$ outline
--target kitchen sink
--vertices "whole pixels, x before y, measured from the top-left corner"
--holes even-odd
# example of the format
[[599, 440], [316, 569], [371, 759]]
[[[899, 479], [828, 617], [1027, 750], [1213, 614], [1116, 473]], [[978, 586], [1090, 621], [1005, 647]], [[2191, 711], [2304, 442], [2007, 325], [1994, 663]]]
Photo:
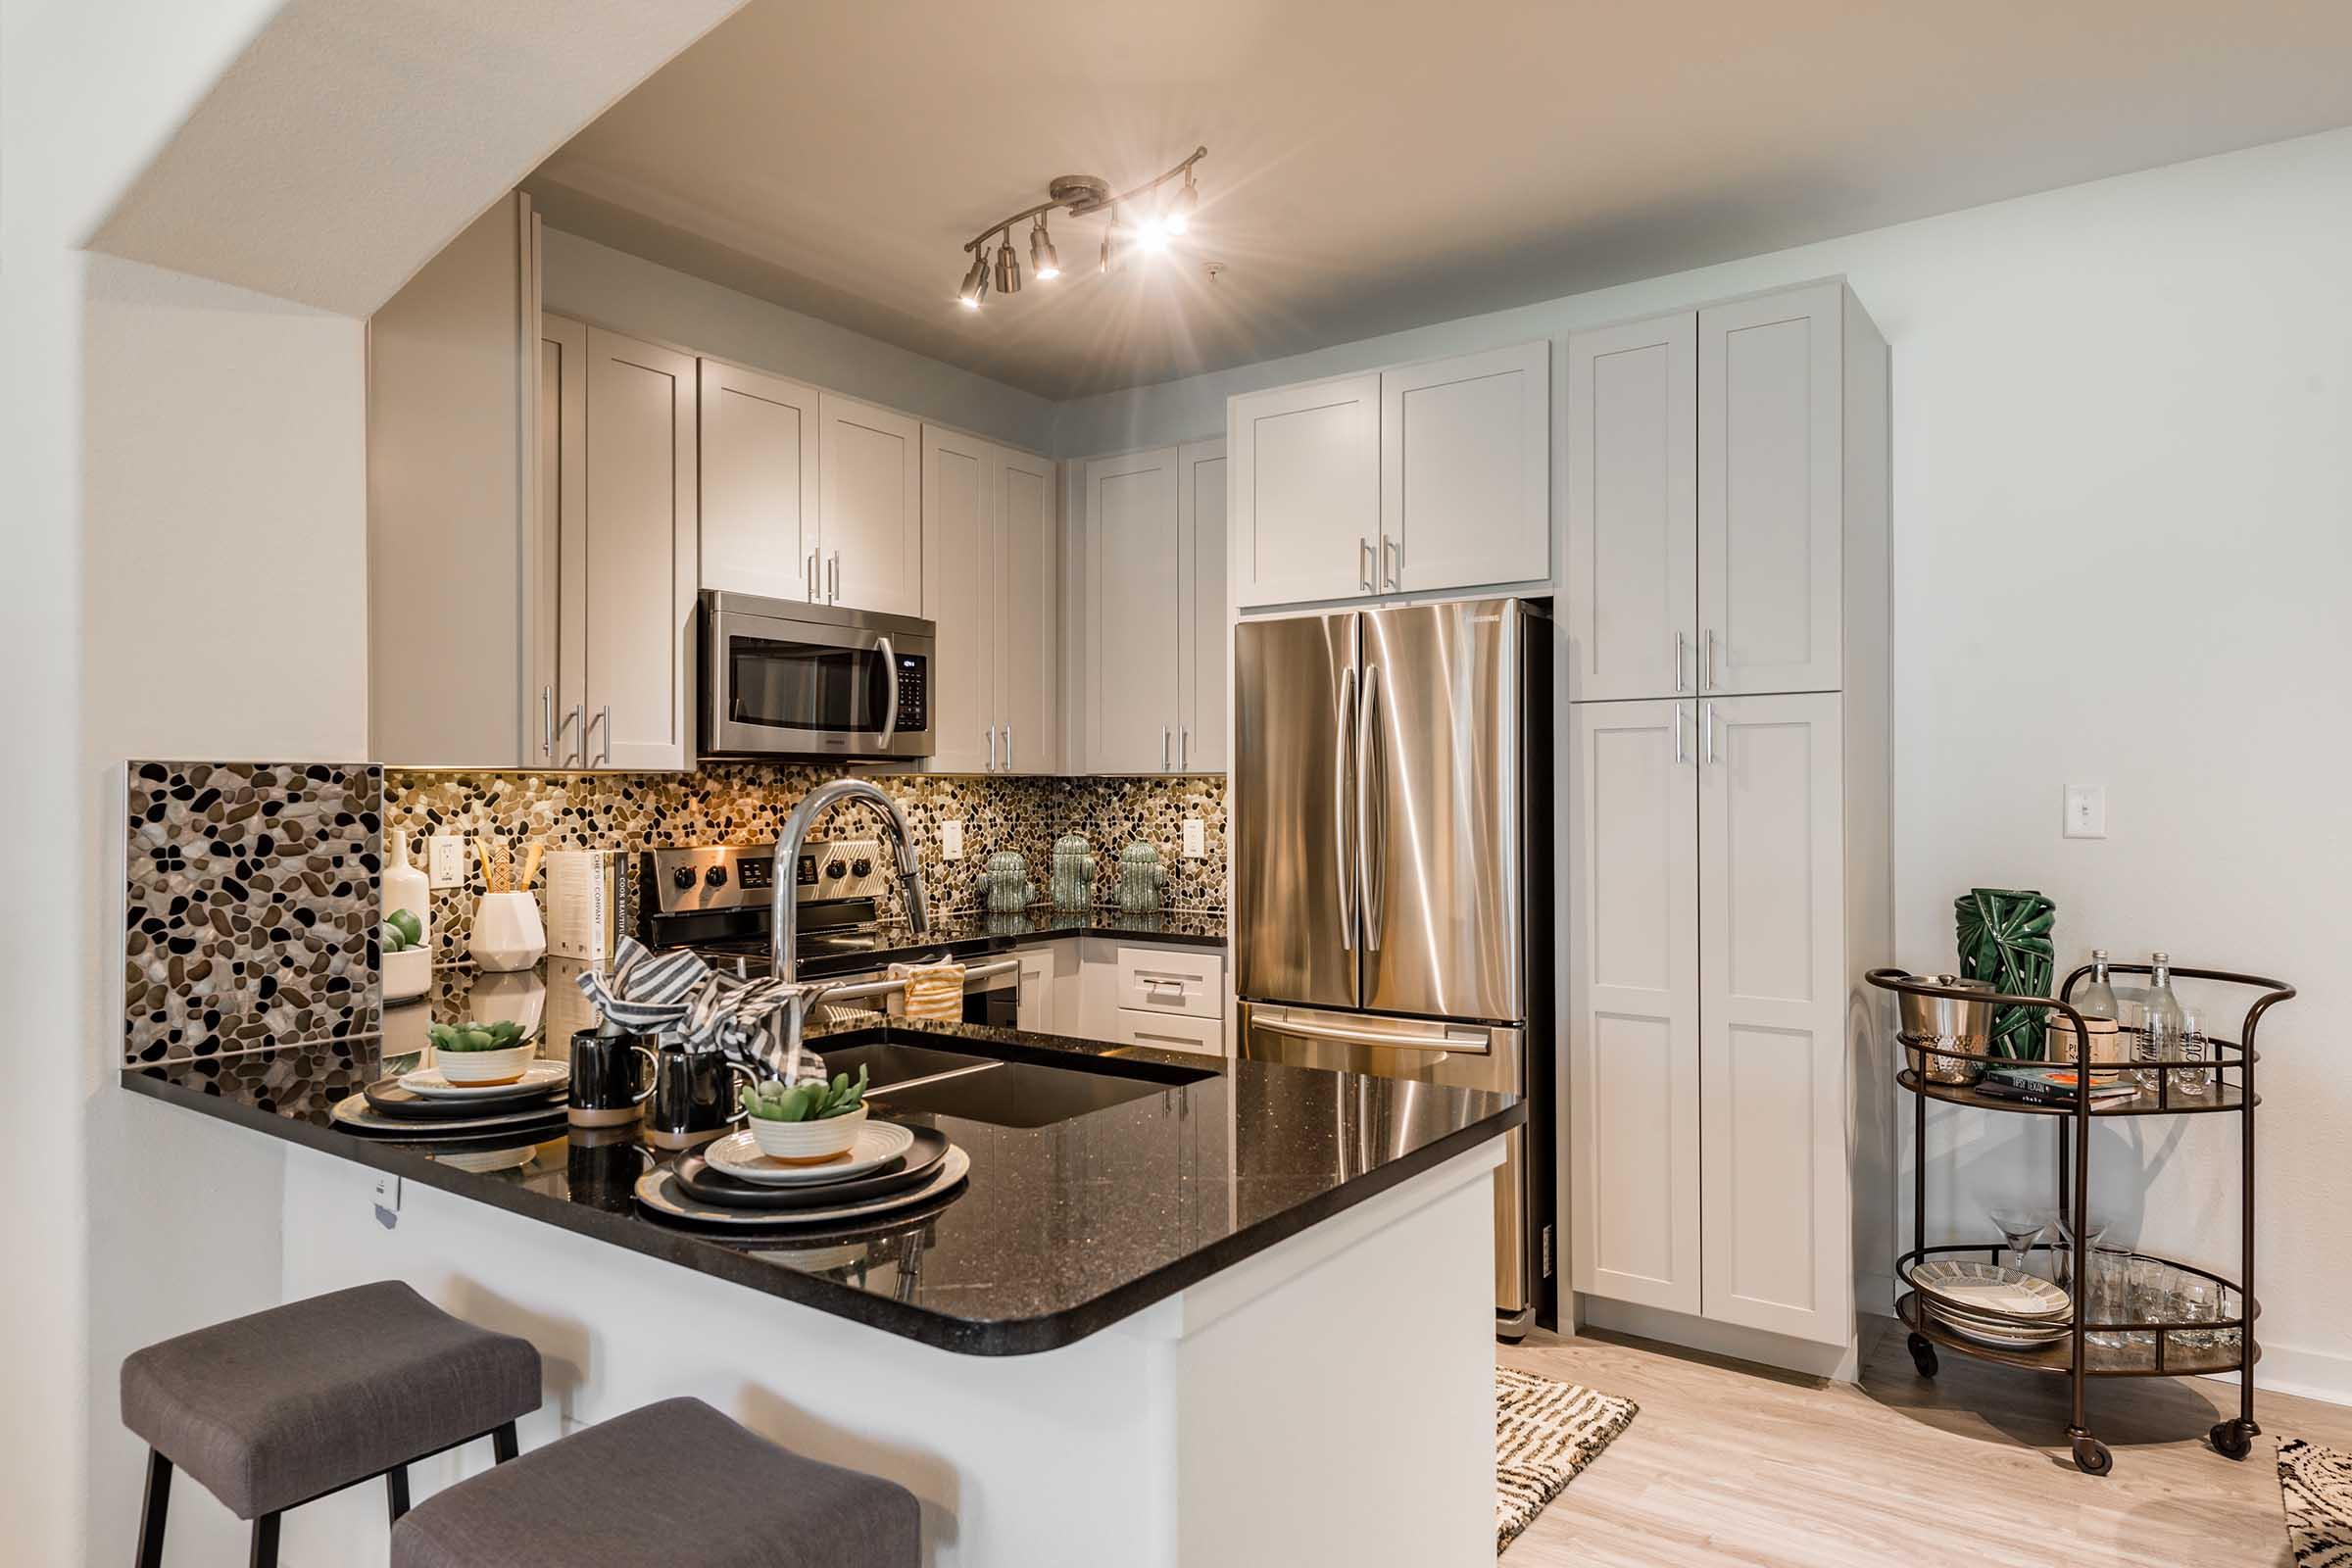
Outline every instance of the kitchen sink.
[[819, 1040], [810, 1043], [821, 1054], [828, 1073], [848, 1072], [854, 1079], [861, 1066], [866, 1070], [871, 1089], [934, 1078], [948, 1073], [967, 1072], [997, 1064], [993, 1058], [890, 1040], [836, 1049]]
[[1101, 1056], [1072, 1057], [1073, 1066], [1029, 1059], [1004, 1059], [889, 1041], [825, 1051], [827, 1070], [855, 1074], [862, 1064], [869, 1077], [868, 1099], [882, 1115], [943, 1115], [1013, 1128], [1042, 1128], [1216, 1075], [1213, 1070]]

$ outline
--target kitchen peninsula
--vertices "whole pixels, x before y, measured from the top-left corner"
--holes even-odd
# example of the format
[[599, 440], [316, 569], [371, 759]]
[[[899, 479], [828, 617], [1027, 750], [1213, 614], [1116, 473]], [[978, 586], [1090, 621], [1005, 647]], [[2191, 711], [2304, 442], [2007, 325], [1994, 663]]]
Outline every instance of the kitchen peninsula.
[[[404, 1066], [407, 1008], [391, 1010], [385, 1036], [125, 1070], [126, 1088], [294, 1145], [285, 1185], [290, 1295], [400, 1276], [453, 1309], [532, 1337], [550, 1366], [549, 1405], [526, 1448], [581, 1424], [670, 1395], [695, 1394], [783, 1443], [902, 1481], [921, 1498], [932, 1564], [1407, 1562], [1433, 1565], [1493, 1559], [1491, 1173], [1525, 1110], [1511, 1097], [1072, 1040], [970, 1024], [859, 1023], [817, 1038], [820, 1050], [909, 1043], [1040, 1067], [1047, 1091], [1012, 1114], [982, 1102], [905, 1112], [945, 1132], [971, 1156], [970, 1179], [945, 1201], [858, 1234], [711, 1236], [647, 1218], [632, 1194], [657, 1157], [632, 1131], [581, 1132], [513, 1148], [422, 1148], [359, 1137], [331, 1124], [330, 1107], [368, 1081]], [[344, 1502], [289, 1517], [289, 1552], [308, 1564], [357, 1561], [335, 1515]], [[551, 1004], [548, 1053], [561, 1052], [564, 1020]]]

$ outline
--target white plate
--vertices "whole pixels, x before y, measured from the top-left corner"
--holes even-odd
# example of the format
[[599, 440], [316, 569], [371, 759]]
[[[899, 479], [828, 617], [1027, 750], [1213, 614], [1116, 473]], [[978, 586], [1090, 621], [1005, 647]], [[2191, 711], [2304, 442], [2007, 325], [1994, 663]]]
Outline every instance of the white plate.
[[1981, 1318], [2022, 1320], [2021, 1326], [2030, 1328], [2065, 1316], [2072, 1310], [2069, 1295], [2054, 1283], [2002, 1264], [1947, 1257], [1923, 1262], [1913, 1269], [1909, 1278], [1916, 1289], [1938, 1303]]
[[1998, 1329], [1937, 1313], [1936, 1320], [1941, 1327], [1960, 1338], [1994, 1348], [2014, 1349], [2031, 1349], [2064, 1342], [2070, 1332], [2066, 1328], [2031, 1330]]
[[841, 1155], [818, 1163], [789, 1164], [761, 1152], [748, 1127], [712, 1143], [702, 1152], [707, 1162], [721, 1173], [751, 1183], [765, 1186], [789, 1186], [841, 1180], [870, 1172], [880, 1165], [906, 1152], [913, 1143], [912, 1131], [899, 1124], [869, 1119], [861, 1125], [856, 1143]]
[[960, 1148], [951, 1146], [934, 1178], [912, 1189], [833, 1209], [760, 1210], [712, 1205], [696, 1200], [677, 1187], [670, 1167], [660, 1166], [639, 1178], [634, 1191], [640, 1203], [652, 1213], [716, 1226], [771, 1230], [842, 1225], [851, 1221], [911, 1207], [946, 1195], [963, 1181], [970, 1168], [969, 1156]]
[[477, 1085], [452, 1083], [437, 1066], [419, 1068], [400, 1076], [397, 1082], [405, 1089], [425, 1099], [456, 1100], [508, 1097], [519, 1099], [534, 1091], [548, 1091], [568, 1080], [568, 1063], [559, 1059], [543, 1058], [531, 1062], [518, 1080], [507, 1084]]

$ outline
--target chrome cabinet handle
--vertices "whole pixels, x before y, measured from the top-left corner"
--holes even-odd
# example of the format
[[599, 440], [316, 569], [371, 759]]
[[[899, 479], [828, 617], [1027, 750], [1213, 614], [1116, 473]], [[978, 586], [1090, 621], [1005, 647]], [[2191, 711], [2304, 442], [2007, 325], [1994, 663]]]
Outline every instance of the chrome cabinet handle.
[[993, 725], [989, 727], [988, 736], [989, 757], [988, 769], [993, 772], [998, 769], [997, 747], [997, 729]]
[[1376, 591], [1373, 574], [1371, 542], [1368, 537], [1360, 536], [1357, 566], [1360, 587], [1367, 593]]
[[1400, 588], [1401, 548], [1385, 532], [1381, 537], [1381, 559], [1384, 579], [1388, 588], [1395, 591]]
[[1702, 653], [1699, 675], [1699, 689], [1703, 691], [1717, 685], [1715, 648], [1717, 634], [1710, 628], [1704, 632], [1702, 640]]
[[1004, 727], [1004, 770], [1009, 771], [1014, 770], [1014, 734], [1012, 725], [1008, 723]]
[[1685, 733], [1686, 712], [1679, 701], [1675, 706], [1675, 726], [1674, 730], [1675, 748], [1675, 764], [1680, 765], [1689, 760], [1686, 748]]
[[1379, 665], [1367, 664], [1363, 675], [1357, 731], [1356, 812], [1358, 861], [1357, 875], [1363, 945], [1365, 952], [1378, 951], [1384, 900], [1385, 865], [1378, 843], [1385, 838], [1385, 816], [1376, 822], [1372, 808], [1378, 730]]
[[1160, 768], [1164, 771], [1169, 770], [1170, 764], [1171, 729], [1163, 725]]
[[1190, 734], [1189, 725], [1180, 730], [1179, 769], [1189, 771], [1189, 740]]
[[1716, 761], [1714, 732], [1714, 702], [1708, 702], [1703, 705], [1702, 726], [1704, 761], [1708, 764], [1712, 764]]
[[808, 601], [814, 603], [820, 598], [818, 571], [819, 552], [811, 551], [808, 556], [805, 567], [805, 585]]
[[542, 694], [543, 756], [552, 761], [554, 737], [555, 733], [552, 701], [552, 687], [543, 685]]
[[576, 757], [581, 765], [585, 765], [586, 750], [585, 709], [583, 704], [576, 704], [571, 711], [570, 726], [577, 742], [577, 751], [569, 756]]
[[1340, 718], [1337, 727], [1334, 814], [1340, 923], [1344, 951], [1353, 952], [1356, 921], [1355, 890], [1351, 877], [1357, 849], [1352, 809], [1354, 785], [1353, 741], [1357, 727], [1355, 670], [1351, 665], [1342, 670], [1339, 700]]
[[612, 710], [609, 704], [601, 709], [601, 720], [604, 731], [604, 740], [597, 765], [602, 766], [609, 764], [611, 756], [612, 730], [611, 714]]
[[837, 551], [833, 552], [828, 566], [828, 603], [838, 603], [840, 595], [840, 573], [841, 552]]
[[880, 742], [882, 748], [887, 749], [893, 741], [900, 710], [899, 686], [895, 649], [890, 637], [877, 635], [876, 642], [883, 659], [888, 699]]
[[1674, 635], [1673, 672], [1675, 693], [1680, 694], [1686, 690], [1685, 660], [1687, 641], [1686, 633], [1678, 628]]

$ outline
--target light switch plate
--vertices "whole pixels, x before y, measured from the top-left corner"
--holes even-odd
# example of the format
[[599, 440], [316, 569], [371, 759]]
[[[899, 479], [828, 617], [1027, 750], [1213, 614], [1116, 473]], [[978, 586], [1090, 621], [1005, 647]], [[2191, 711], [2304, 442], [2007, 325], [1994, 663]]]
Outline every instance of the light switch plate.
[[1190, 859], [1205, 858], [1204, 820], [1197, 818], [1188, 818], [1182, 822], [1182, 853], [1184, 858]]
[[941, 827], [941, 852], [944, 859], [955, 860], [963, 858], [963, 823], [959, 820], [943, 820]]
[[2107, 836], [2105, 792], [2102, 785], [2069, 784], [2064, 789], [2064, 836], [2068, 838], [2102, 839]]
[[429, 839], [429, 887], [434, 890], [459, 888], [465, 884], [466, 875], [466, 844], [464, 835], [435, 835]]

